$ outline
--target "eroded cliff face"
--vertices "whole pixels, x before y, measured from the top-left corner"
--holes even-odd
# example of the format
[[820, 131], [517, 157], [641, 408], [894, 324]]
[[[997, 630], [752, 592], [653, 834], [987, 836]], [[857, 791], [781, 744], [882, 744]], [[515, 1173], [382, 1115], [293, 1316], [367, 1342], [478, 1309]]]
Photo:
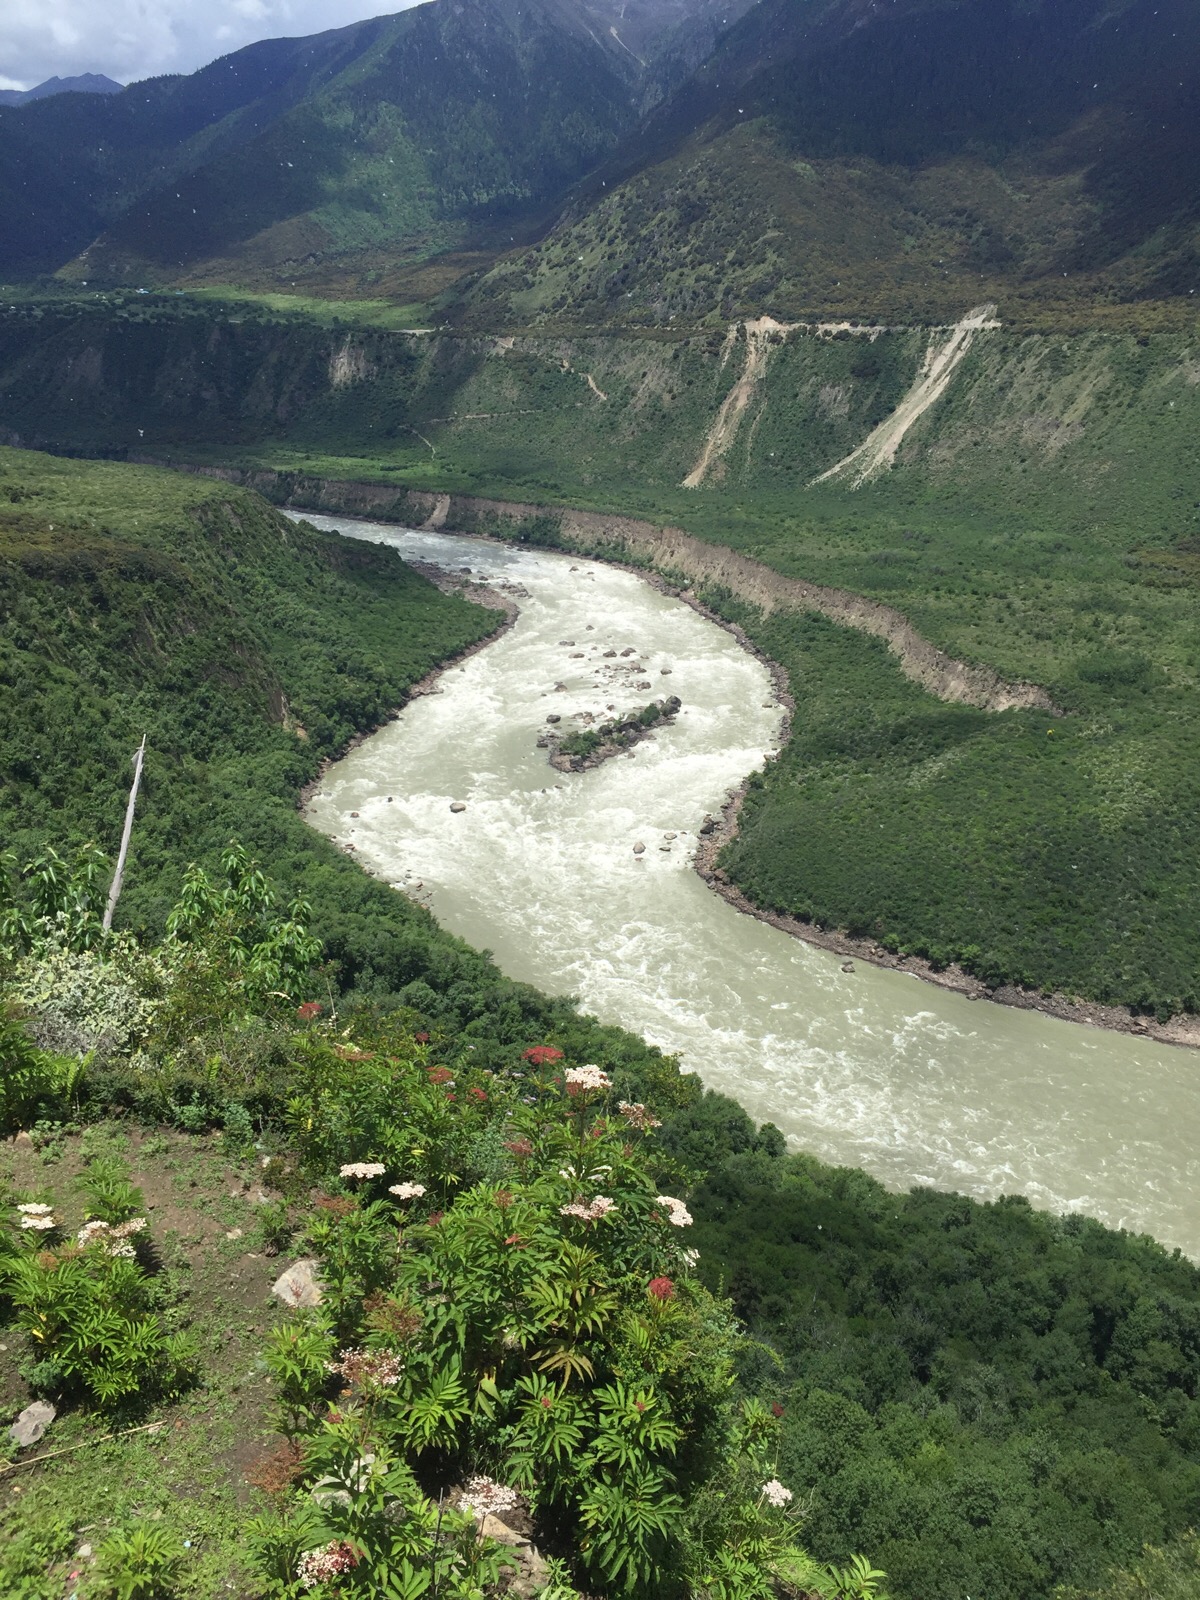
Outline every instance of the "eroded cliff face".
[[678, 527], [657, 525], [642, 519], [559, 506], [411, 490], [395, 490], [375, 484], [276, 472], [268, 469], [200, 468], [202, 474], [250, 487], [276, 503], [296, 508], [546, 544], [646, 568], [682, 587], [689, 598], [699, 589], [723, 590], [767, 614], [780, 607], [817, 612], [836, 622], [884, 640], [906, 675], [942, 700], [998, 711], [1030, 707], [1058, 713], [1052, 698], [1041, 686], [1007, 680], [986, 667], [957, 660], [927, 641], [898, 609], [859, 594], [789, 577], [735, 550], [694, 537]]
[[[338, 327], [182, 305], [148, 311], [59, 304], [0, 312], [0, 428], [12, 442], [119, 457], [138, 450], [195, 457], [233, 449], [355, 459], [362, 478], [393, 471], [424, 485], [511, 482], [517, 499], [535, 481], [556, 499], [629, 504], [645, 494], [792, 496], [800, 517], [815, 493], [850, 496], [902, 480], [954, 495], [1060, 490], [1092, 499], [1102, 517], [1114, 482], [1150, 482], [1182, 465], [1183, 437], [1139, 432], [1148, 413], [1175, 412], [1172, 423], [1200, 423], [1197, 342], [1180, 333], [1146, 339], [1102, 334], [1017, 336], [1003, 329], [1003, 309], [950, 330], [756, 321], [675, 337], [629, 334], [469, 336]], [[930, 359], [945, 349], [954, 353], [931, 387]]]
[[[134, 303], [120, 310], [53, 304], [0, 315], [0, 428], [8, 441], [65, 451], [187, 464], [246, 483], [285, 504], [430, 525], [529, 535], [651, 566], [683, 585], [723, 588], [767, 613], [780, 605], [812, 610], [886, 640], [910, 676], [944, 699], [995, 708], [1053, 705], [1025, 676], [1056, 682], [1046, 667], [956, 629], [953, 605], [937, 623], [911, 620], [947, 572], [970, 610], [980, 560], [979, 582], [1004, 605], [1002, 570], [1040, 570], [1068, 522], [1077, 541], [1091, 524], [1127, 552], [1191, 530], [1200, 476], [1191, 442], [1200, 423], [1200, 356], [1185, 337], [1017, 336], [1004, 331], [1002, 306], [946, 330], [756, 321], [670, 339], [640, 335], [474, 337], [338, 327], [181, 305], [139, 310]], [[918, 567], [914, 564], [931, 517], [973, 522], [974, 547], [943, 526]], [[860, 461], [873, 438], [886, 440], [868, 472], [837, 469]], [[931, 396], [928, 377], [944, 351], [953, 350]], [[988, 538], [1011, 544], [991, 555]]]

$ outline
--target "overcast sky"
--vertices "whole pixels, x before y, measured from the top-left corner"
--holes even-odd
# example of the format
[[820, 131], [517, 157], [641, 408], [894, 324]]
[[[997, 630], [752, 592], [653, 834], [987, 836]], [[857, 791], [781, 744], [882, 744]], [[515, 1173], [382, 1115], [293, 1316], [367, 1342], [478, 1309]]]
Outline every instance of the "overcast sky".
[[302, 36], [403, 9], [414, 0], [0, 0], [0, 88], [29, 88], [54, 75], [66, 77], [92, 71], [125, 82], [169, 72], [189, 72], [252, 41], [279, 36]]

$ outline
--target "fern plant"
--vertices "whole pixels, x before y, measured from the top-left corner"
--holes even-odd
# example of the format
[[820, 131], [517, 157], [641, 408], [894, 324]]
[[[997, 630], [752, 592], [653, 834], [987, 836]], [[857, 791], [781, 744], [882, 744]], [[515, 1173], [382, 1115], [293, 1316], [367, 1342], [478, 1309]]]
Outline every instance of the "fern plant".
[[129, 1530], [115, 1533], [103, 1542], [97, 1553], [98, 1591], [103, 1600], [171, 1600], [184, 1558], [184, 1551], [177, 1535], [171, 1531], [149, 1523], [139, 1523]]

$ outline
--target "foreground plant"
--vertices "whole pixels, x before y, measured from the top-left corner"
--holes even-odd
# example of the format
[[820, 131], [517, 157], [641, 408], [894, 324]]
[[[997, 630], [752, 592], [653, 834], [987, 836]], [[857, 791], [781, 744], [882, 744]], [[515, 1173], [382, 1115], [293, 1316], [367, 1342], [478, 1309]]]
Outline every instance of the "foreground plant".
[[102, 1543], [97, 1553], [97, 1592], [102, 1600], [171, 1600], [183, 1564], [185, 1552], [177, 1534], [149, 1523], [141, 1523], [129, 1530], [114, 1533]]
[[[762, 1405], [731, 1406], [732, 1358], [740, 1336], [728, 1308], [695, 1280], [686, 1203], [659, 1190], [645, 1143], [659, 1122], [640, 1102], [616, 1105], [610, 1075], [597, 1065], [567, 1066], [556, 1050], [513, 1079], [432, 1065], [422, 1055], [385, 1054], [308, 1036], [311, 1091], [292, 1102], [293, 1124], [310, 1163], [328, 1146], [329, 1129], [355, 1128], [354, 1158], [330, 1161], [334, 1191], [318, 1194], [305, 1245], [319, 1258], [324, 1302], [276, 1330], [268, 1355], [287, 1429], [304, 1455], [282, 1511], [260, 1526], [260, 1559], [278, 1585], [335, 1584], [340, 1592], [417, 1596], [435, 1580], [388, 1544], [388, 1526], [423, 1527], [407, 1473], [474, 1506], [473, 1485], [488, 1485], [487, 1505], [527, 1505], [545, 1550], [563, 1555], [579, 1587], [613, 1596], [710, 1595], [716, 1600], [764, 1600], [801, 1570], [811, 1593], [850, 1593], [798, 1549], [791, 1495], [774, 1471], [777, 1419]], [[472, 1150], [502, 1151], [503, 1176], [471, 1180]]]
[[53, 1212], [41, 1204], [19, 1207], [20, 1233], [6, 1256], [0, 1259], [0, 1285], [11, 1300], [17, 1324], [28, 1336], [38, 1357], [38, 1387], [78, 1395], [103, 1408], [178, 1392], [190, 1380], [194, 1357], [186, 1334], [167, 1332], [155, 1307], [151, 1279], [138, 1260], [133, 1240], [146, 1228], [145, 1218], [131, 1218], [115, 1225], [99, 1219], [86, 1223], [74, 1240], [54, 1243], [49, 1229], [28, 1230], [26, 1220], [57, 1222]]

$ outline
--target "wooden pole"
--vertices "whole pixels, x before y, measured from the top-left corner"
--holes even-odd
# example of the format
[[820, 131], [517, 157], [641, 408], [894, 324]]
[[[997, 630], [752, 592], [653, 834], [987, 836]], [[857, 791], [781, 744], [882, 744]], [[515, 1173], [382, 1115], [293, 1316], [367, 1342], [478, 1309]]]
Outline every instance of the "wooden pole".
[[111, 930], [113, 916], [122, 886], [136, 803], [143, 765], [146, 743], [145, 733], [134, 758], [135, 769], [128, 802], [118, 857], [102, 925], [103, 934], [108, 934]]

